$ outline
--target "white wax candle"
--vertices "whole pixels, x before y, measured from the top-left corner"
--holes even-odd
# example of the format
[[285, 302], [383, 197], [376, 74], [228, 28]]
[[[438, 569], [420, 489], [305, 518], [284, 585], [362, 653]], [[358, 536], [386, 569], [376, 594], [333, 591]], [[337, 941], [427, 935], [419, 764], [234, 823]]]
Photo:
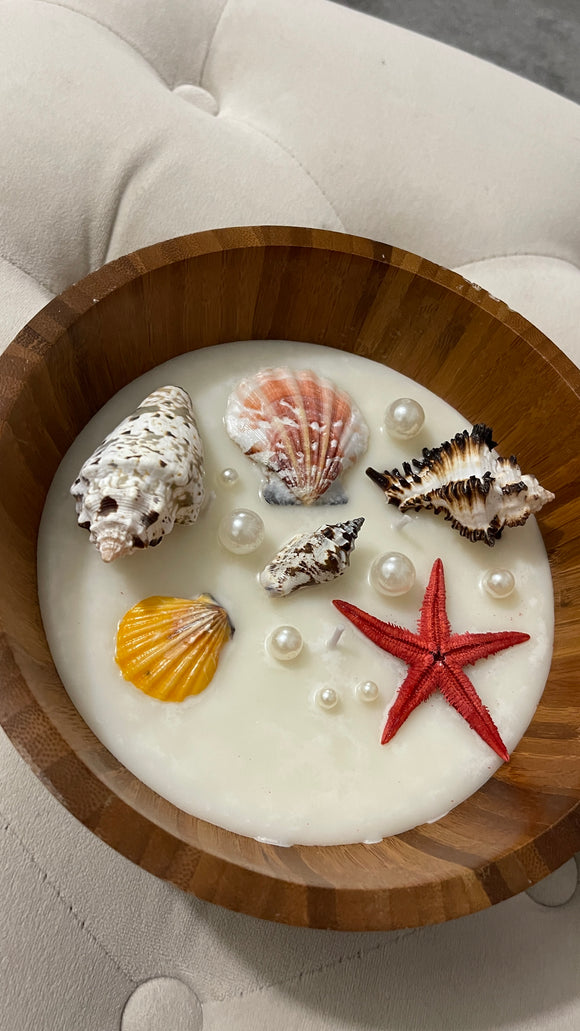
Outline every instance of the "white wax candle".
[[[415, 710], [388, 745], [379, 744], [386, 712], [406, 674], [406, 664], [378, 649], [340, 616], [330, 602], [340, 597], [383, 619], [415, 630], [425, 587], [435, 558], [443, 558], [448, 612], [453, 632], [524, 630], [532, 639], [466, 669], [511, 751], [525, 730], [541, 696], [550, 664], [553, 630], [553, 602], [549, 565], [535, 520], [508, 531], [493, 549], [462, 539], [442, 517], [423, 511], [404, 520], [363, 473], [367, 465], [391, 469], [470, 425], [443, 401], [405, 377], [365, 359], [319, 346], [284, 342], [243, 342], [186, 354], [144, 375], [111, 399], [77, 438], [57, 472], [45, 506], [38, 544], [39, 589], [43, 619], [55, 663], [72, 701], [98, 737], [141, 780], [184, 810], [239, 833], [283, 844], [331, 844], [378, 840], [441, 816], [480, 787], [500, 764], [495, 754], [438, 693]], [[211, 499], [194, 527], [176, 527], [160, 546], [105, 565], [77, 523], [69, 488], [90, 451], [153, 389], [173, 382], [191, 393], [206, 454], [206, 485]], [[263, 367], [284, 364], [318, 371], [352, 394], [371, 430], [368, 452], [344, 478], [349, 503], [334, 507], [275, 507], [259, 498], [260, 472], [227, 436], [222, 421], [229, 392], [241, 378]], [[222, 653], [217, 673], [207, 691], [180, 704], [158, 702], [123, 680], [114, 659], [116, 626], [134, 603], [152, 594], [192, 597], [208, 591], [226, 608], [237, 631]], [[366, 517], [348, 569], [340, 579], [281, 598], [270, 598], [258, 583], [258, 573], [291, 535], [360, 516]], [[264, 543], [252, 554], [232, 555], [218, 542], [218, 525], [229, 512], [242, 508], [258, 512], [265, 525]], [[390, 598], [372, 588], [368, 576], [372, 561], [389, 550], [408, 555], [416, 570], [416, 582], [408, 593]], [[398, 397], [415, 398], [426, 411], [425, 425], [413, 440], [396, 440], [384, 430], [384, 410]], [[279, 624], [297, 627], [305, 642], [299, 657], [287, 663], [274, 660], [264, 646], [268, 636]], [[492, 598], [479, 583], [488, 568], [510, 569], [517, 588], [507, 598]], [[361, 697], [360, 683], [377, 684], [377, 700]], [[319, 704], [325, 688], [336, 692], [336, 705]], [[346, 629], [330, 649], [338, 624]]]

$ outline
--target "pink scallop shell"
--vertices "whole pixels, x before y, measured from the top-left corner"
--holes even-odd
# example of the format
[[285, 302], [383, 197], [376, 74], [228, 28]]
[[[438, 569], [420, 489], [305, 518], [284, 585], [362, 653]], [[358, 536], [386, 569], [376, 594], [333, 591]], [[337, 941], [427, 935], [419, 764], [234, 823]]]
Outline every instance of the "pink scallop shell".
[[359, 410], [346, 392], [340, 390], [330, 381], [309, 370], [295, 371], [285, 367], [264, 369], [239, 383], [228, 399], [225, 421], [228, 434], [248, 456], [265, 470], [269, 482], [263, 492], [266, 501], [279, 504], [297, 504], [334, 503], [346, 501], [346, 497], [333, 490], [328, 498], [324, 497], [338, 478], [366, 450], [368, 442], [368, 428]]

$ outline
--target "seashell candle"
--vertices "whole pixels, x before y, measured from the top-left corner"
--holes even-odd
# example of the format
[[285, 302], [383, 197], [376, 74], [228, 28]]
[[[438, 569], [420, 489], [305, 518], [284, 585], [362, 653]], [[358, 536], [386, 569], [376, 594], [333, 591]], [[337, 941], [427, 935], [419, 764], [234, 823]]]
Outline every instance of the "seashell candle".
[[534, 476], [522, 474], [515, 457], [501, 458], [495, 449], [491, 428], [479, 423], [470, 432], [466, 430], [433, 449], [424, 449], [422, 459], [403, 463], [403, 474], [397, 468], [381, 473], [372, 468], [366, 470], [368, 476], [385, 492], [388, 502], [397, 506], [402, 514], [410, 510], [430, 509], [436, 514], [443, 512], [454, 528], [471, 541], [483, 541], [491, 547], [501, 537], [504, 527], [522, 526], [530, 515], [540, 510], [544, 504], [554, 500], [554, 495], [542, 487]]
[[309, 370], [294, 371], [286, 367], [263, 369], [253, 376], [241, 381], [229, 396], [225, 419], [227, 432], [245, 454], [264, 469], [268, 479], [262, 495], [269, 504], [334, 504], [347, 502], [346, 496], [336, 481], [366, 450], [368, 442], [368, 428], [360, 412], [347, 393], [336, 388], [333, 383]]
[[[269, 505], [257, 492], [255, 470], [223, 427], [228, 399], [241, 380], [255, 380], [265, 367], [311, 369], [321, 381], [330, 377], [359, 401], [370, 431], [365, 465], [394, 468], [408, 445], [385, 434], [383, 422], [387, 399], [413, 396], [424, 408], [430, 435], [438, 441], [450, 438], [463, 417], [430, 391], [386, 367], [347, 352], [303, 343], [270, 340], [236, 342], [185, 353], [124, 388], [84, 428], [60, 466], [47, 500], [39, 538], [39, 593], [47, 636], [61, 679], [81, 715], [105, 746], [144, 783], [188, 813], [241, 834], [285, 844], [325, 845], [374, 840], [412, 828], [453, 808], [488, 779], [501, 761], [438, 692], [414, 710], [388, 746], [380, 743], [381, 732], [407, 671], [403, 662], [372, 644], [331, 603], [340, 597], [383, 620], [414, 631], [433, 560], [439, 555], [445, 563], [448, 619], [454, 632], [529, 632], [531, 641], [468, 667], [469, 676], [511, 753], [535, 712], [550, 664], [554, 610], [549, 565], [535, 518], [495, 544], [496, 567], [512, 571], [518, 588], [499, 602], [480, 585], [490, 564], [488, 548], [472, 546], [442, 520], [412, 515], [403, 530], [396, 532], [386, 516], [384, 498], [356, 464], [343, 479], [350, 500], [331, 517], [315, 505]], [[150, 548], [135, 562], [102, 563], [75, 526], [68, 489], [84, 459], [112, 427], [160, 382], [178, 383], [191, 394], [204, 445], [206, 476], [216, 493], [211, 508], [204, 507], [193, 530], [169, 534], [162, 547]], [[186, 606], [202, 591], [212, 592], [235, 626], [235, 634], [222, 648], [210, 686], [176, 704], [163, 703], [124, 680], [114, 656], [117, 628], [129, 609], [150, 596], [173, 596]], [[260, 572], [282, 542], [365, 517], [345, 576], [283, 597], [271, 597], [258, 581]], [[265, 523], [263, 550], [241, 555], [228, 552], [218, 540], [218, 526], [235, 509], [253, 510]], [[379, 594], [369, 580], [370, 563], [390, 550], [406, 554], [416, 570], [415, 587], [399, 596]], [[234, 488], [219, 483], [219, 473], [234, 467], [240, 475]]]
[[356, 539], [364, 522], [364, 518], [360, 517], [353, 520], [333, 525], [323, 525], [313, 532], [294, 536], [283, 546], [275, 557], [260, 574], [260, 582], [269, 595], [281, 597], [287, 596], [301, 587], [329, 582], [341, 575], [349, 565], [351, 552], [354, 548]]
[[70, 490], [75, 499], [79, 525], [90, 531], [90, 540], [95, 546], [106, 563], [139, 549], [157, 546], [176, 523], [192, 523], [196, 521], [204, 499], [203, 474], [203, 450], [189, 394], [177, 386], [165, 386], [148, 395], [133, 413], [115, 428], [84, 463]]

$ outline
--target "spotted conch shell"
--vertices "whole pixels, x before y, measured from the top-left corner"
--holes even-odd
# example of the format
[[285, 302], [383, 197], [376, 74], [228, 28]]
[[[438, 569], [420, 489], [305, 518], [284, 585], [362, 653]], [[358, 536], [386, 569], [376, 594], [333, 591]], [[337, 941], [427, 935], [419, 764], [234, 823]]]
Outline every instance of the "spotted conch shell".
[[483, 541], [491, 547], [501, 537], [504, 527], [523, 526], [530, 514], [539, 511], [544, 504], [554, 500], [554, 495], [540, 486], [534, 475], [522, 475], [515, 457], [501, 458], [496, 451], [491, 429], [483, 424], [476, 424], [471, 431], [465, 430], [436, 448], [423, 450], [421, 459], [403, 463], [402, 473], [397, 469], [381, 473], [369, 467], [365, 472], [385, 492], [388, 502], [397, 506], [402, 513], [412, 510], [430, 509], [436, 514], [443, 512], [455, 530], [471, 541]]
[[337, 389], [332, 383], [309, 370], [294, 371], [285, 367], [262, 369], [255, 375], [240, 382], [228, 398], [225, 423], [228, 434], [249, 457], [264, 469], [267, 479], [263, 494], [264, 500], [272, 504], [328, 504], [344, 503], [347, 499], [336, 481], [366, 449], [368, 441], [368, 428], [360, 412], [346, 393]]
[[148, 395], [135, 411], [111, 432], [84, 463], [70, 491], [75, 499], [79, 525], [90, 531], [90, 539], [96, 546], [103, 560], [109, 562], [140, 548], [157, 546], [176, 523], [190, 524], [196, 521], [204, 499], [203, 474], [203, 450], [190, 398], [187, 392], [176, 386], [165, 386]]
[[350, 564], [350, 555], [354, 548], [357, 537], [364, 522], [364, 518], [360, 517], [352, 520], [332, 525], [323, 525], [313, 532], [296, 535], [289, 540], [260, 574], [260, 583], [270, 595], [283, 597], [302, 587], [331, 581], [341, 575]]
[[201, 693], [210, 683], [215, 673], [222, 648], [233, 634], [233, 627], [225, 610], [209, 595], [201, 595], [193, 599], [154, 596], [143, 600], [129, 610], [119, 623], [115, 658], [123, 677], [145, 693], [162, 701], [181, 702], [188, 696]]

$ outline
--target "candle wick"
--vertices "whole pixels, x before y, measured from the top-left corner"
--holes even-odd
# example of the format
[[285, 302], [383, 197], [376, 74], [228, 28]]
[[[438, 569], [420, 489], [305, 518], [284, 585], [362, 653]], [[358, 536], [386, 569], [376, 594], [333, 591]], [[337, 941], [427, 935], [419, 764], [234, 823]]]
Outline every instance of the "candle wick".
[[335, 629], [331, 637], [327, 643], [327, 649], [335, 649], [345, 629], [344, 625], [338, 625]]
[[396, 532], [400, 532], [405, 526], [413, 521], [410, 515], [404, 514], [394, 521], [392, 527]]

